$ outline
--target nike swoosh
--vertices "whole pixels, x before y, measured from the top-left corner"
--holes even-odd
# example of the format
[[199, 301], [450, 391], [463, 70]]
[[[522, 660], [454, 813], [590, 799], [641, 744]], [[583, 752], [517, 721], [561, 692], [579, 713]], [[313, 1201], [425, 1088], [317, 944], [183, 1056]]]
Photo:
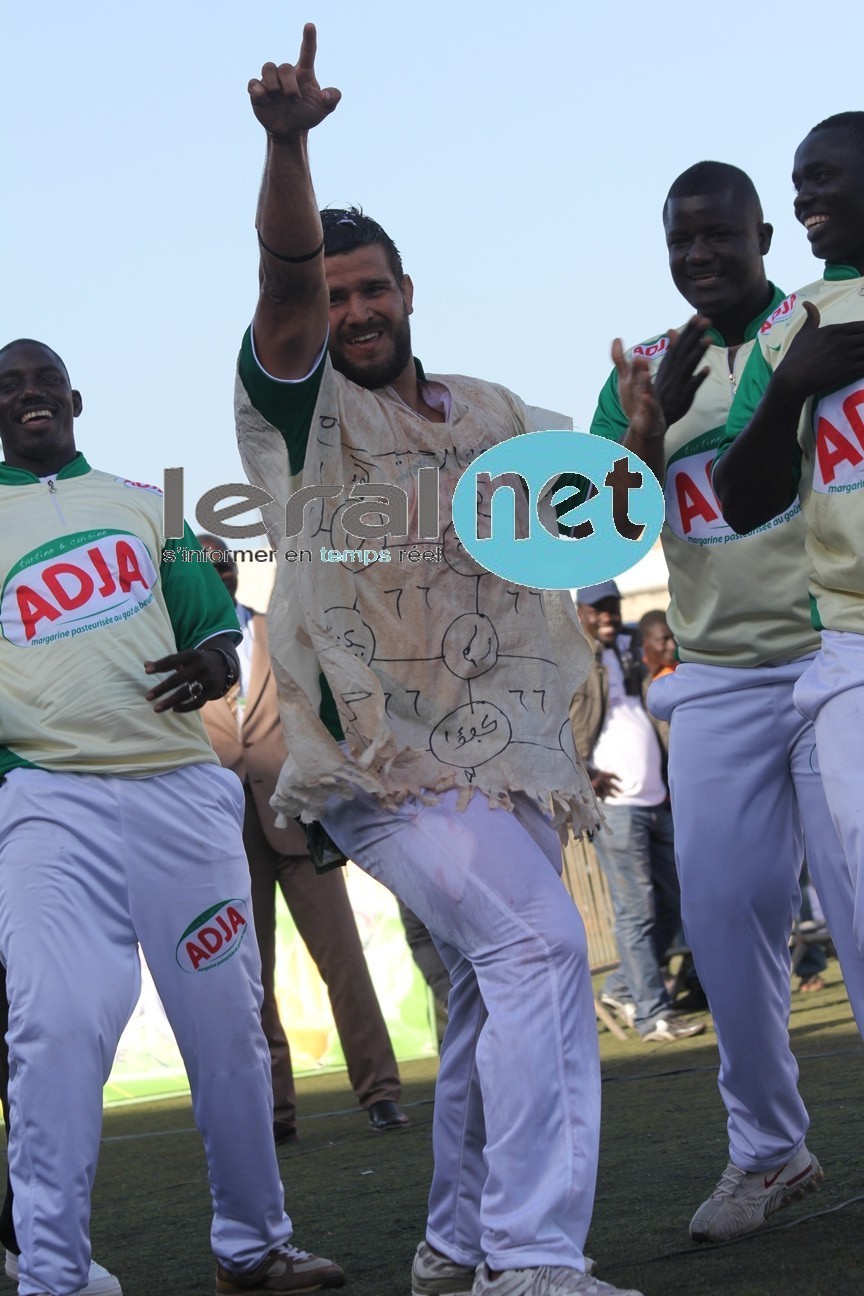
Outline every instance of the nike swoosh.
[[764, 1178], [764, 1187], [766, 1190], [771, 1188], [777, 1181], [785, 1167], [780, 1167], [770, 1178], [766, 1175]]

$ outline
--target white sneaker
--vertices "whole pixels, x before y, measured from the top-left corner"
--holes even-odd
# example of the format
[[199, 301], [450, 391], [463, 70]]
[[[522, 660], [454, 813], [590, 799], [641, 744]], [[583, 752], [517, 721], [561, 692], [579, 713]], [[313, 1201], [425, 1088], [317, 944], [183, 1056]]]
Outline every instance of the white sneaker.
[[572, 1268], [553, 1266], [506, 1270], [492, 1280], [486, 1264], [481, 1264], [477, 1270], [471, 1296], [642, 1296], [633, 1289], [621, 1289], [599, 1280], [588, 1273], [581, 1273]]
[[696, 1242], [719, 1242], [746, 1235], [759, 1229], [770, 1215], [806, 1193], [818, 1189], [824, 1176], [818, 1160], [803, 1146], [790, 1162], [775, 1171], [745, 1172], [730, 1162], [713, 1193], [695, 1213], [689, 1227], [690, 1237]]
[[[87, 1286], [81, 1290], [81, 1296], [122, 1296], [122, 1289], [118, 1279], [95, 1261], [91, 1261], [89, 1272], [89, 1280]], [[19, 1257], [10, 1251], [5, 1252], [5, 1273], [8, 1278], [17, 1281], [19, 1276]]]
[[412, 1281], [411, 1288], [412, 1296], [471, 1296], [476, 1266], [462, 1265], [438, 1253], [423, 1240], [417, 1247], [412, 1267]]
[[611, 1010], [624, 1026], [633, 1028], [635, 1022], [636, 1012], [636, 1004], [631, 1001], [620, 1000], [608, 994], [600, 994], [600, 1003]]
[[671, 1016], [664, 1018], [658, 1018], [652, 1024], [652, 1028], [647, 1032], [641, 1035], [642, 1040], [648, 1042], [670, 1042], [694, 1036], [703, 1032], [705, 1028], [705, 1022], [687, 1022]]
[[[440, 1254], [424, 1241], [418, 1245], [412, 1268], [412, 1296], [471, 1296], [477, 1267], [462, 1265]], [[586, 1274], [591, 1275], [596, 1272], [596, 1261], [585, 1255], [584, 1260]]]

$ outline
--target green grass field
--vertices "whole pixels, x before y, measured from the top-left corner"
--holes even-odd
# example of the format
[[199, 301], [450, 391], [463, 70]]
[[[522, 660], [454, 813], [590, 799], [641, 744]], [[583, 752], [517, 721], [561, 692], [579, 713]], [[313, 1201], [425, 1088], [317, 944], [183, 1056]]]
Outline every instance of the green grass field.
[[[713, 1033], [671, 1045], [646, 1045], [633, 1036], [623, 1043], [601, 1032], [604, 1116], [600, 1172], [594, 1218], [587, 1249], [608, 1281], [637, 1288], [647, 1296], [863, 1296], [864, 1165], [860, 1151], [864, 1145], [864, 1053], [834, 961], [823, 994], [795, 996], [792, 1035], [801, 1070], [801, 1086], [813, 1123], [809, 1142], [826, 1173], [823, 1190], [775, 1216], [769, 1228], [751, 1238], [721, 1247], [696, 1248], [686, 1236], [689, 1216], [714, 1185], [726, 1163], [725, 1120], [715, 1083], [717, 1056]], [[411, 1258], [422, 1233], [431, 1160], [431, 1124], [435, 1063], [429, 1060], [403, 1064], [404, 1104], [414, 1123], [403, 1132], [373, 1135], [341, 1072], [299, 1081], [301, 1142], [281, 1152], [280, 1161], [297, 1242], [342, 1263], [351, 1296], [408, 1296]], [[94, 1201], [92, 1232], [96, 1257], [122, 1277], [125, 1296], [199, 1296], [213, 1291], [213, 1264], [208, 1245], [209, 1200], [203, 1156], [187, 1099], [108, 1109]], [[243, 1138], [242, 1117], [238, 1112], [237, 1138]]]

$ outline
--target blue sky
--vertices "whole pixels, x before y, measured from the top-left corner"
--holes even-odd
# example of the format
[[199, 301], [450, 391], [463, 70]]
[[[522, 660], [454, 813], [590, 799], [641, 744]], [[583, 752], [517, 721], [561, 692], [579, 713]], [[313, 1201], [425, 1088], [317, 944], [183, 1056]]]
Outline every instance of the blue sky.
[[343, 102], [310, 142], [319, 204], [359, 203], [391, 231], [415, 284], [414, 346], [429, 370], [469, 373], [506, 384], [532, 403], [564, 411], [586, 427], [609, 368], [608, 342], [619, 333], [629, 344], [684, 320], [689, 312], [669, 281], [659, 212], [671, 179], [701, 157], [734, 162], [752, 173], [776, 233], [768, 273], [790, 291], [820, 273], [791, 209], [790, 165], [795, 146], [815, 122], [832, 112], [860, 107], [860, 10], [852, 2], [684, 4], [582, 6], [557, 0], [527, 3], [306, 0], [115, 3], [32, 0], [5, 8], [0, 63], [4, 254], [0, 340], [27, 334], [45, 340], [63, 355], [85, 400], [78, 441], [94, 465], [161, 485], [163, 467], [185, 467], [187, 514], [206, 488], [242, 478], [232, 428], [233, 368], [240, 337], [254, 307], [258, 275], [253, 215], [265, 141], [247, 103], [246, 84], [265, 60], [294, 60], [305, 19], [319, 25], [319, 80], [342, 89]]

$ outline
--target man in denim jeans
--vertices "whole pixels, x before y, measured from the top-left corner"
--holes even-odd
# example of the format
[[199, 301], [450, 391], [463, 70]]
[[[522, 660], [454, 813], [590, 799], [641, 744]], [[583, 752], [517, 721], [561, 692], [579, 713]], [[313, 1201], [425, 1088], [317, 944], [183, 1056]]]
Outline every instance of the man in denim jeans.
[[594, 649], [595, 666], [572, 700], [571, 713], [578, 750], [586, 755], [587, 768], [596, 795], [603, 800], [603, 809], [611, 834], [602, 832], [595, 837], [595, 850], [610, 886], [621, 967], [608, 978], [602, 998], [648, 1041], [673, 1041], [701, 1033], [705, 1023], [679, 1020], [665, 987], [660, 963], [680, 927], [680, 894], [675, 865], [672, 817], [666, 775], [666, 755], [661, 737], [643, 702], [643, 666], [632, 650], [631, 636], [621, 634], [621, 599], [613, 580], [580, 590], [577, 607], [583, 628]]

